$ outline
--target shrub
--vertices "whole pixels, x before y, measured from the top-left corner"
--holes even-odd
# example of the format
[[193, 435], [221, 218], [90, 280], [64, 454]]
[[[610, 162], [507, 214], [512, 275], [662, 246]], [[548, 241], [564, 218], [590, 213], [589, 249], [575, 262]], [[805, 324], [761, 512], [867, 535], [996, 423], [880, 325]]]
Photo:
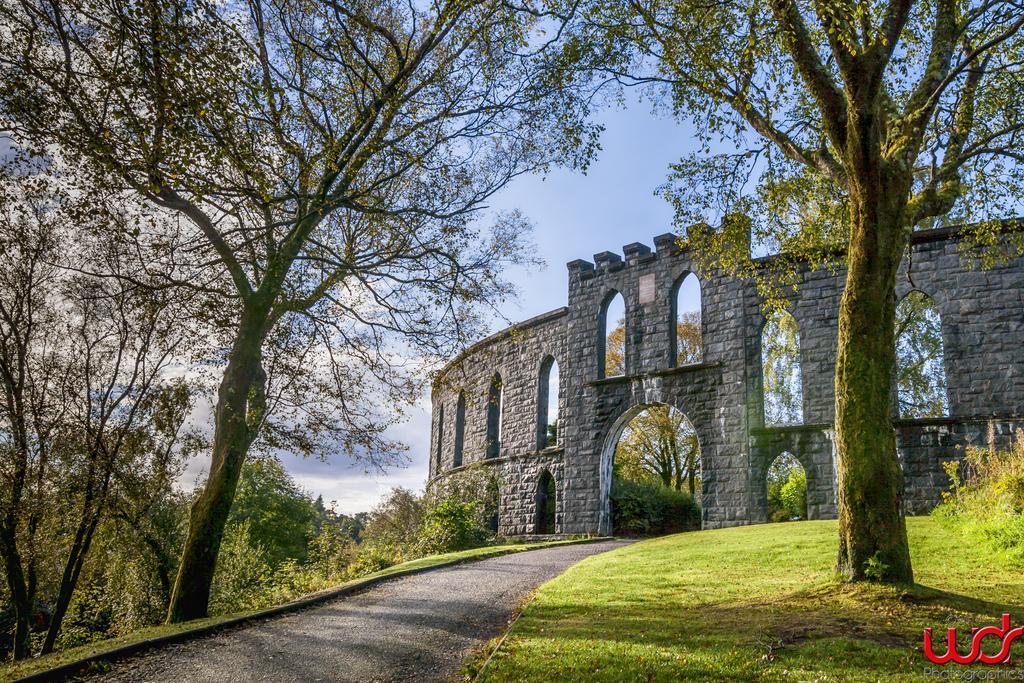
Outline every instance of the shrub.
[[462, 550], [486, 544], [492, 537], [488, 522], [496, 510], [497, 501], [495, 480], [480, 468], [470, 468], [436, 486], [426, 495], [421, 497], [406, 489], [398, 488], [371, 513], [362, 533], [363, 540], [348, 571], [348, 576], [359, 576], [426, 555]]
[[407, 489], [397, 487], [392, 490], [391, 494], [372, 511], [361, 535], [364, 545], [390, 550], [395, 557], [405, 557], [414, 554], [423, 520], [425, 510], [424, 499]]
[[402, 561], [401, 556], [392, 548], [371, 543], [364, 543], [360, 547], [355, 559], [349, 567], [349, 575], [353, 577], [361, 576], [387, 568]]
[[483, 463], [476, 463], [459, 472], [453, 474], [434, 484], [425, 497], [428, 508], [444, 500], [453, 500], [462, 503], [479, 503], [475, 510], [476, 522], [481, 527], [496, 535], [497, 527], [500, 481]]
[[950, 491], [943, 493], [944, 501], [932, 514], [964, 533], [986, 540], [992, 548], [1018, 563], [1024, 563], [1024, 431], [1019, 430], [1010, 449], [1004, 452], [996, 451], [991, 436], [988, 448], [968, 448], [962, 461], [946, 462], [945, 469], [951, 481]]
[[773, 461], [768, 471], [766, 480], [768, 516], [768, 522], [780, 522], [807, 519], [807, 485], [806, 472], [796, 458], [788, 453], [784, 453]]
[[632, 480], [617, 478], [613, 484], [611, 503], [614, 533], [621, 535], [654, 535], [700, 528], [700, 508], [687, 492], [667, 487], [657, 482]]
[[480, 512], [483, 505], [480, 501], [462, 502], [454, 498], [446, 498], [434, 503], [426, 513], [422, 527], [420, 549], [425, 554], [436, 554], [461, 550], [483, 545], [490, 535], [481, 523]]
[[266, 590], [274, 572], [266, 559], [266, 552], [260, 544], [252, 539], [249, 522], [245, 521], [237, 524], [231, 524], [226, 528], [212, 584], [210, 614], [224, 614], [257, 609], [270, 603]]

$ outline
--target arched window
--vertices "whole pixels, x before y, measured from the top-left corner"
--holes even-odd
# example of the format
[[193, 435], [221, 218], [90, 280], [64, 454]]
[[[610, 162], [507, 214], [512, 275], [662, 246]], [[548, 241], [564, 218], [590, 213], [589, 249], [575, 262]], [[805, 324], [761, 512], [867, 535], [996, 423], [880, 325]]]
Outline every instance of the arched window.
[[800, 342], [798, 325], [794, 317], [786, 311], [777, 311], [769, 315], [762, 333], [762, 352], [764, 403], [764, 421], [766, 425], [802, 424], [803, 420], [802, 381], [800, 363]]
[[916, 419], [948, 416], [949, 412], [940, 315], [934, 302], [928, 295], [918, 290], [912, 290], [898, 303], [896, 311], [896, 376], [899, 417], [906, 419]]
[[599, 313], [598, 346], [598, 364], [599, 378], [620, 376], [626, 374], [626, 313], [624, 300], [621, 294], [617, 292], [611, 292], [603, 303]]
[[435, 474], [439, 474], [441, 470], [444, 436], [444, 407], [443, 404], [438, 407], [437, 437], [435, 457]]
[[535, 533], [540, 535], [555, 533], [555, 519], [556, 491], [555, 480], [549, 471], [545, 469], [539, 478], [537, 486], [536, 503]]
[[556, 446], [558, 442], [559, 396], [559, 369], [557, 363], [552, 356], [547, 356], [540, 365], [538, 385], [537, 449]]
[[503, 401], [502, 380], [501, 375], [496, 372], [492, 379], [488, 392], [486, 424], [487, 428], [485, 458], [497, 458], [501, 450]]
[[806, 472], [797, 458], [789, 452], [783, 452], [769, 466], [766, 477], [767, 517], [769, 522], [781, 522], [807, 519], [807, 479]]
[[465, 420], [466, 405], [464, 392], [460, 391], [457, 403], [455, 423], [454, 444], [453, 467], [458, 467], [462, 465], [463, 459]]
[[702, 362], [701, 316], [702, 312], [701, 291], [700, 283], [695, 274], [689, 273], [675, 283], [672, 297], [673, 319], [674, 323], [671, 330], [671, 341], [672, 366], [677, 367]]

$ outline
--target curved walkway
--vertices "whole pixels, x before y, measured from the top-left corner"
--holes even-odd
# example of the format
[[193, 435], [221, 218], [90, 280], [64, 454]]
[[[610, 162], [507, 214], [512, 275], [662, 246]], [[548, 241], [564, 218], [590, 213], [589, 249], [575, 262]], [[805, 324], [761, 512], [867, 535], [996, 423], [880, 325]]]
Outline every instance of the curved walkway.
[[523, 552], [441, 569], [390, 581], [355, 595], [283, 617], [164, 648], [119, 662], [95, 680], [146, 682], [167, 681], [177, 683], [239, 681], [411, 681], [444, 680], [458, 673], [467, 652], [503, 632], [512, 614], [532, 590], [585, 557], [624, 545], [623, 541], [606, 541]]

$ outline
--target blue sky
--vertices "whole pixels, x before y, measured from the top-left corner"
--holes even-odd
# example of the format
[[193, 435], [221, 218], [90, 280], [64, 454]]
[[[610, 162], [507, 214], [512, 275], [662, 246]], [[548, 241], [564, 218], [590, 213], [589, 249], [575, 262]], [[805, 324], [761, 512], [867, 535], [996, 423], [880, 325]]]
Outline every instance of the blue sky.
[[[586, 175], [560, 170], [545, 177], [523, 177], [511, 184], [491, 203], [494, 209], [519, 208], [534, 224], [533, 240], [547, 265], [539, 270], [513, 269], [506, 274], [520, 289], [520, 297], [502, 307], [501, 313], [512, 321], [525, 319], [566, 304], [567, 274], [565, 263], [577, 258], [592, 259], [593, 254], [607, 250], [620, 252], [623, 245], [639, 241], [653, 247], [652, 237], [672, 230], [670, 205], [653, 193], [668, 175], [668, 165], [696, 147], [692, 131], [676, 122], [652, 115], [645, 104], [636, 104], [626, 109], [606, 111], [601, 120], [607, 128], [601, 139], [602, 151]], [[410, 465], [381, 474], [366, 474], [360, 467], [354, 466], [340, 453], [327, 463], [282, 455], [282, 461], [299, 483], [313, 494], [322, 494], [326, 502], [335, 501], [338, 510], [349, 514], [370, 509], [395, 485], [420, 491], [426, 479], [430, 434], [429, 397], [424, 396], [408, 421], [392, 430], [389, 435], [410, 445]]]

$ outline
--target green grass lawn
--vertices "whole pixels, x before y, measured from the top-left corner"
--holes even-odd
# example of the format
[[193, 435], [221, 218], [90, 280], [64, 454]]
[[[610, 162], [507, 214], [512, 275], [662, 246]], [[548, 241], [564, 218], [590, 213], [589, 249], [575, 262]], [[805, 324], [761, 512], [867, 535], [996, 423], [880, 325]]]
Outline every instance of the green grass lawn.
[[945, 627], [996, 624], [1003, 611], [1012, 613], [1014, 625], [1024, 623], [1024, 575], [996, 559], [986, 547], [943, 527], [931, 517], [909, 518], [908, 523], [917, 586], [901, 589], [838, 582], [832, 570], [837, 548], [836, 521], [819, 521], [763, 525], [687, 533], [650, 540], [587, 559], [542, 587], [485, 670], [483, 681], [539, 680], [672, 681], [678, 680], [813, 681], [925, 680], [924, 669], [933, 666], [922, 656], [922, 629], [932, 625], [941, 636], [937, 650], [944, 652]]

